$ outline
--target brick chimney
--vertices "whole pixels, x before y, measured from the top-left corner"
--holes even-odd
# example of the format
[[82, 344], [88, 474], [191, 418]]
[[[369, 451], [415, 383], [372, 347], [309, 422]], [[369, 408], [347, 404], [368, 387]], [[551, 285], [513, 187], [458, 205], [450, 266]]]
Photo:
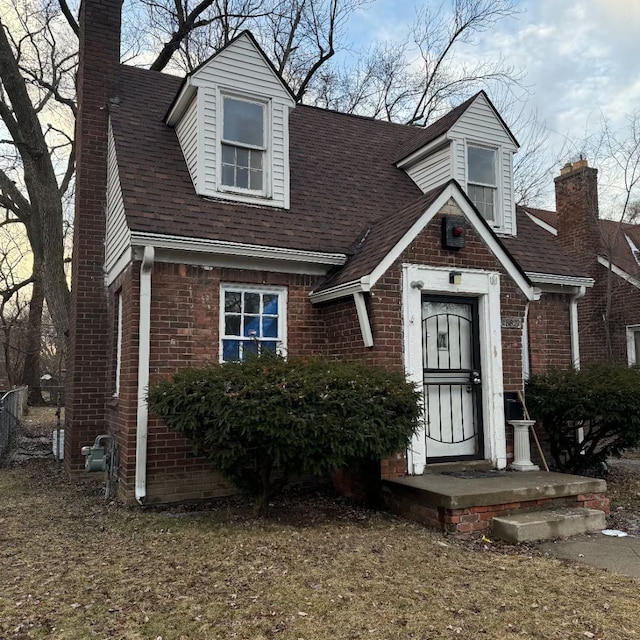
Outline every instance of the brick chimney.
[[586, 160], [581, 159], [573, 163], [568, 163], [561, 169], [560, 176], [555, 178], [555, 183], [558, 241], [561, 245], [583, 268], [588, 275], [593, 275], [597, 266], [597, 257], [600, 245], [597, 169], [589, 167]]
[[78, 112], [76, 127], [76, 175], [74, 236], [71, 293], [71, 304], [65, 425], [65, 467], [68, 473], [73, 474], [83, 470], [84, 460], [80, 452], [81, 446], [92, 444], [96, 436], [106, 431], [106, 403], [108, 398], [109, 312], [108, 298], [104, 282], [104, 260], [108, 116], [115, 72], [120, 60], [121, 0], [82, 0], [79, 19], [79, 66], [77, 86]]

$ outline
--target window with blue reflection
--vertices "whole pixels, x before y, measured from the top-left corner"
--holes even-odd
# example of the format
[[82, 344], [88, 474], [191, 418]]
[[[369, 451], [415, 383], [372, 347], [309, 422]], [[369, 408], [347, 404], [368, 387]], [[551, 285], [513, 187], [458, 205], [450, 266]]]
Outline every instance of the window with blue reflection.
[[222, 311], [223, 315], [221, 343], [222, 361], [235, 361], [244, 359], [247, 355], [264, 350], [276, 352], [286, 336], [281, 335], [282, 327], [282, 310], [283, 292], [265, 291], [227, 285], [223, 287]]

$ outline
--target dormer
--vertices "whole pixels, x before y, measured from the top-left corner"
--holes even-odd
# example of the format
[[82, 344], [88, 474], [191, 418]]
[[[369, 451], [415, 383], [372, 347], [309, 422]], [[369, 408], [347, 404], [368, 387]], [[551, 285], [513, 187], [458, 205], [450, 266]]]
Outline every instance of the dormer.
[[513, 190], [513, 157], [519, 146], [515, 138], [485, 93], [481, 91], [457, 107], [430, 126], [420, 131], [400, 150], [395, 165], [405, 170], [422, 191], [426, 192], [445, 183], [452, 178], [457, 180], [486, 221], [499, 234], [516, 236], [515, 204]]
[[295, 107], [294, 96], [250, 33], [246, 30], [186, 77], [166, 117], [166, 123], [175, 129], [196, 193], [201, 196], [251, 204], [289, 208], [289, 111]]

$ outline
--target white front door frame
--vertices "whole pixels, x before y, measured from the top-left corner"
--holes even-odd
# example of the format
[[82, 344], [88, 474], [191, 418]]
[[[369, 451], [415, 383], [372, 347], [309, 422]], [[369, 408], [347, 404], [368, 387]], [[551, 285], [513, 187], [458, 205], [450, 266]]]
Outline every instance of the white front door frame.
[[[462, 296], [477, 298], [481, 365], [483, 376], [482, 407], [484, 430], [484, 458], [491, 461], [494, 468], [501, 469], [506, 467], [506, 441], [504, 412], [500, 298], [500, 272], [467, 269], [456, 267], [446, 268], [412, 264], [403, 264], [403, 316], [404, 338], [404, 362], [406, 375], [421, 389], [423, 383], [421, 309], [422, 294]], [[422, 475], [426, 462], [424, 425], [414, 437], [407, 453], [409, 474]], [[460, 284], [450, 283], [452, 272], [460, 274]]]

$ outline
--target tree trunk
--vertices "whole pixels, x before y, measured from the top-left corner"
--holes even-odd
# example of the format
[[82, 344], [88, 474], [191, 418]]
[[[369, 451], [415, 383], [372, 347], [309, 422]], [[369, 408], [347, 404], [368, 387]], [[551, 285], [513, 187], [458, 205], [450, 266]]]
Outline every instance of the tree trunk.
[[28, 316], [26, 337], [25, 354], [23, 367], [20, 377], [20, 383], [29, 386], [28, 402], [32, 405], [44, 405], [40, 384], [40, 361], [42, 326], [42, 318], [44, 303], [44, 290], [38, 267], [34, 267], [34, 272], [36, 276], [33, 287]]
[[271, 493], [271, 480], [272, 464], [270, 460], [266, 459], [262, 459], [257, 462], [258, 467], [259, 485], [254, 504], [254, 515], [258, 518], [268, 519], [269, 511], [269, 500]]

